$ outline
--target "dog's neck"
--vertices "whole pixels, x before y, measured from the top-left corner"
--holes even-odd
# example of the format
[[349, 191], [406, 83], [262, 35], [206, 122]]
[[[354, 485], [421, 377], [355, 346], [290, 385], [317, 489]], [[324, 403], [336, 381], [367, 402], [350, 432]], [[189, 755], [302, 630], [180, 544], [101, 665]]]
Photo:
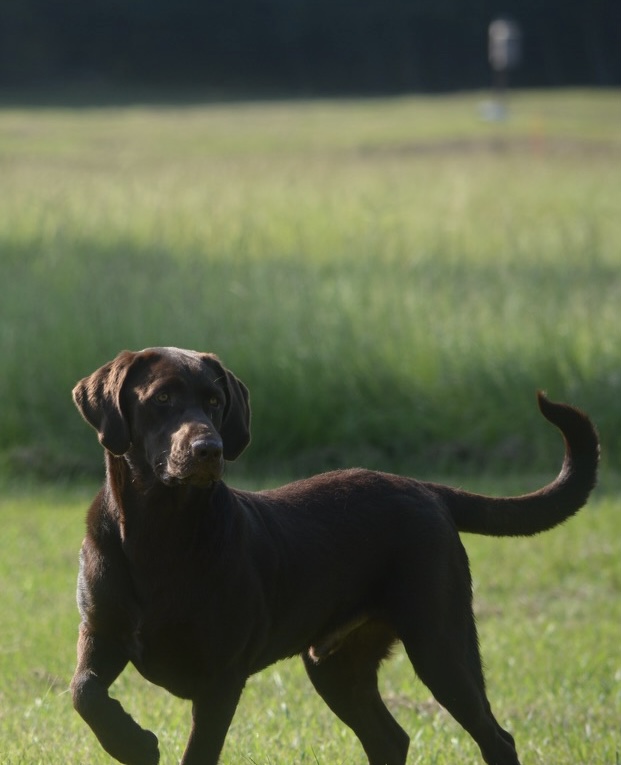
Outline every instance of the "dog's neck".
[[[234, 529], [239, 519], [231, 493], [223, 482], [219, 481], [208, 487], [179, 486], [169, 487], [153, 478], [149, 480], [137, 473], [125, 458], [107, 455], [108, 488], [107, 507], [118, 529], [123, 549], [135, 572], [141, 571], [148, 578], [153, 571], [159, 570], [165, 561], [176, 555], [178, 560], [191, 556], [193, 551], [200, 550], [200, 554], [207, 560], [223, 548], [222, 539], [235, 536]], [[230, 501], [223, 499], [223, 495], [230, 495]]]
[[167, 486], [156, 477], [151, 470], [132, 460], [131, 454], [119, 456], [106, 453], [106, 468], [112, 501], [123, 525], [127, 522], [129, 516], [137, 516], [145, 513], [152, 515], [156, 507], [161, 514], [173, 513], [177, 514], [190, 511], [195, 514], [200, 507], [200, 514], [208, 513], [215, 495], [220, 490], [226, 490], [222, 481], [217, 481], [208, 486], [200, 487], [189, 485]]

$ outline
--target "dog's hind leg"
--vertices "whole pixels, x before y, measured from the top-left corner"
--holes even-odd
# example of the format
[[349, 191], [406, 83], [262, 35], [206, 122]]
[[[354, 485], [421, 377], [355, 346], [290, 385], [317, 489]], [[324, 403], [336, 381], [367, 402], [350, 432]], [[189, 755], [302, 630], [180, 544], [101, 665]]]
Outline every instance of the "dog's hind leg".
[[306, 670], [315, 688], [335, 714], [354, 731], [365, 751], [370, 765], [405, 765], [410, 738], [390, 714], [380, 696], [377, 684], [377, 673], [380, 662], [386, 657], [395, 638], [394, 633], [381, 625], [367, 623], [350, 634], [335, 652], [320, 660], [310, 654], [304, 656]]
[[420, 640], [413, 641], [404, 636], [404, 645], [418, 675], [431, 691], [436, 699], [472, 737], [480, 747], [484, 761], [490, 765], [519, 765], [513, 737], [500, 726], [493, 715], [483, 686], [478, 677], [478, 670], [473, 670], [468, 657], [455, 655], [453, 641], [445, 641], [436, 633], [434, 637], [430, 636], [426, 645], [422, 645]]
[[397, 632], [418, 675], [439, 702], [473, 738], [480, 748], [484, 761], [490, 765], [520, 765], [512, 736], [501, 727], [494, 717], [487, 697], [475, 623], [471, 603], [470, 579], [467, 570], [465, 576], [462, 568], [460, 575], [443, 581], [443, 586], [434, 587], [434, 582], [428, 581], [426, 588], [421, 588], [419, 581], [416, 612], [409, 617], [400, 609], [401, 617]]
[[484, 690], [480, 686], [466, 662], [444, 651], [451, 648], [436, 637], [428, 651], [417, 644], [413, 649], [411, 641], [405, 640], [405, 647], [418, 675], [431, 691], [439, 703], [446, 708], [479, 745], [484, 761], [490, 765], [520, 765], [512, 736], [501, 728], [493, 715]]

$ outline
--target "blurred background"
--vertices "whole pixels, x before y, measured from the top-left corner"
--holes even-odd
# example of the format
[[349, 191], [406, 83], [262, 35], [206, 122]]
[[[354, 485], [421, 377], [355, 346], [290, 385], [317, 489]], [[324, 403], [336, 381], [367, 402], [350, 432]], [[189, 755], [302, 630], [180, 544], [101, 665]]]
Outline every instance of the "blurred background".
[[242, 464], [253, 474], [285, 477], [352, 463], [418, 473], [553, 470], [562, 448], [536, 410], [534, 393], [539, 387], [589, 410], [603, 433], [606, 465], [615, 466], [620, 455], [621, 397], [619, 306], [621, 241], [621, 4], [612, 0], [583, 3], [524, 0], [506, 3], [409, 0], [239, 0], [122, 2], [6, 1], [0, 3], [0, 401], [0, 463], [5, 473], [53, 478], [101, 472], [98, 442], [71, 405], [73, 383], [124, 349], [167, 344], [214, 351], [251, 387], [255, 438]]
[[488, 86], [489, 74], [486, 52], [489, 21], [499, 16], [515, 18], [523, 30], [524, 56], [514, 84], [523, 87], [582, 85], [612, 86], [621, 84], [621, 9], [617, 0], [597, 0], [587, 3], [552, 0], [344, 0], [131, 0], [75, 2], [71, 0], [4, 0], [0, 6], [0, 83], [6, 85], [48, 85], [69, 81], [125, 85], [129, 83], [195, 85], [222, 90], [310, 93], [425, 91], [432, 92]]

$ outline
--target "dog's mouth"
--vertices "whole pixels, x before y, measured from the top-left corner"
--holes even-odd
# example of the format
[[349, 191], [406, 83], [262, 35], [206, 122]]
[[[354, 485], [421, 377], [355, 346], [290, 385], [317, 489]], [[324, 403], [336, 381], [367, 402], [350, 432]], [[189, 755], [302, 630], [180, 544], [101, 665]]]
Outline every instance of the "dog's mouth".
[[221, 479], [224, 471], [224, 460], [220, 458], [215, 460], [184, 463], [173, 463], [169, 460], [163, 460], [155, 466], [155, 472], [158, 478], [167, 487], [190, 486], [202, 488], [209, 487]]

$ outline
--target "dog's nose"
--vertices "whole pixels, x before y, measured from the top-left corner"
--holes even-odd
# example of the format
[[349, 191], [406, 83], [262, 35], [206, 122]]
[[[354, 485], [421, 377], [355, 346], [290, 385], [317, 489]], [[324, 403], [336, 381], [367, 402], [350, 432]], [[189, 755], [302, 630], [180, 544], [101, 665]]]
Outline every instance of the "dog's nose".
[[207, 437], [196, 438], [191, 444], [192, 455], [197, 459], [204, 460], [217, 460], [222, 457], [223, 445], [222, 441], [219, 437], [213, 436], [205, 436]]

